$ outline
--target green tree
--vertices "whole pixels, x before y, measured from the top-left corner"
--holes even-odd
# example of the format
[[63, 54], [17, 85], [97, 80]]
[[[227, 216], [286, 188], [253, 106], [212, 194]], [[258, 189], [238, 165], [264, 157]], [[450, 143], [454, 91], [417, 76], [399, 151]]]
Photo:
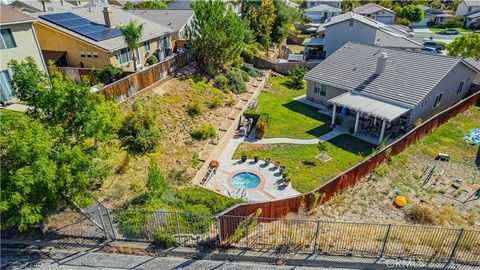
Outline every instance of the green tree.
[[273, 26], [271, 36], [272, 42], [276, 44], [280, 44], [285, 41], [288, 35], [289, 30], [289, 26], [295, 21], [300, 21], [302, 16], [298, 10], [287, 5], [285, 1], [281, 0], [274, 0], [275, 10], [276, 11], [275, 22]]
[[167, 188], [168, 187], [165, 178], [158, 165], [156, 161], [152, 158], [150, 161], [149, 170], [146, 187], [147, 189], [147, 193], [151, 195], [160, 196], [162, 195]]
[[297, 65], [293, 69], [289, 71], [287, 85], [292, 88], [297, 89], [302, 89], [304, 85], [304, 77], [307, 72], [308, 71], [304, 68]]
[[78, 203], [85, 200], [90, 185], [105, 178], [107, 172], [93, 156], [87, 154], [78, 146], [73, 146], [58, 139], [62, 134], [62, 129], [58, 126], [48, 130], [41, 122], [21, 113], [4, 111], [1, 115], [0, 137], [1, 157], [1, 195], [0, 210], [2, 215], [1, 224], [2, 229], [14, 227], [22, 231], [43, 221], [49, 213], [56, 211], [59, 207], [68, 203], [66, 195]]
[[392, 12], [393, 10], [398, 16], [402, 11], [402, 6], [398, 3], [392, 8]]
[[196, 1], [192, 3], [195, 15], [191, 23], [186, 29], [186, 37], [193, 53], [201, 69], [205, 71], [212, 69], [220, 69], [239, 57], [243, 46], [243, 24], [236, 14], [228, 8], [225, 2], [218, 0], [208, 0], [206, 1]]
[[[102, 95], [96, 94], [92, 94], [87, 82], [80, 85], [76, 84], [73, 80], [66, 78], [59, 72], [55, 71], [48, 75], [39, 69], [33, 58], [28, 58], [24, 61], [19, 62], [14, 60], [9, 63], [10, 67], [16, 71], [13, 75], [13, 85], [14, 91], [17, 97], [32, 107], [28, 114], [38, 119], [47, 126], [60, 126], [65, 134], [65, 139], [70, 141], [74, 144], [87, 145], [92, 138], [95, 143], [99, 141], [107, 141], [116, 137], [116, 133], [120, 126], [121, 120], [120, 110], [117, 104], [112, 101], [106, 101]], [[55, 70], [52, 66], [51, 70]]]
[[139, 43], [142, 36], [143, 30], [143, 24], [139, 24], [135, 21], [130, 21], [127, 25], [121, 26], [119, 28], [124, 38], [124, 40], [130, 50], [134, 67], [134, 70], [137, 71], [136, 57], [135, 50], [139, 48]]
[[461, 57], [466, 58], [470, 57], [479, 60], [480, 58], [480, 33], [474, 33], [467, 35], [462, 35], [458, 37], [452, 42], [447, 45], [447, 49], [448, 55], [453, 56], [457, 56]]
[[415, 5], [408, 5], [404, 7], [403, 8], [399, 15], [401, 17], [407, 19], [411, 22], [417, 22], [421, 21], [424, 17], [424, 10]]
[[268, 49], [272, 42], [272, 29], [275, 22], [276, 16], [276, 10], [274, 5], [273, 0], [262, 0], [261, 5], [253, 10], [250, 19], [251, 27], [254, 32], [258, 42], [265, 48], [268, 54]]
[[123, 7], [123, 9], [129, 11], [127, 10], [132, 10], [134, 7], [132, 2], [131, 1], [127, 1], [127, 3], [126, 1]]
[[161, 136], [161, 132], [158, 126], [158, 122], [156, 114], [148, 107], [139, 102], [136, 102], [125, 118], [119, 133], [122, 141], [122, 145], [131, 153], [136, 154], [140, 154], [152, 152], [158, 144]]
[[93, 67], [92, 67], [90, 72], [94, 75], [96, 83], [101, 83], [105, 85], [106, 85], [110, 84], [114, 82], [116, 77], [123, 74], [123, 73], [122, 69], [114, 66], [110, 64], [98, 69]]
[[341, 3], [341, 8], [343, 12], [352, 11], [353, 11], [354, 8], [360, 6], [361, 4], [359, 0], [343, 0]]
[[142, 9], [165, 9], [168, 7], [167, 4], [162, 1], [158, 0], [144, 0], [146, 1], [142, 1], [139, 3], [139, 7]]

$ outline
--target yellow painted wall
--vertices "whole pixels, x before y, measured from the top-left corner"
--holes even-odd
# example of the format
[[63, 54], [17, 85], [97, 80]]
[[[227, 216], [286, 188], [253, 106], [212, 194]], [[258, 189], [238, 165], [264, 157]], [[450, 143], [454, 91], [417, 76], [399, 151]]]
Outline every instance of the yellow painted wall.
[[[67, 57], [69, 66], [74, 67], [81, 67], [81, 63], [83, 63], [83, 67], [101, 67], [110, 63], [110, 57], [108, 52], [84, 42], [71, 36], [67, 35], [41, 23], [36, 23], [34, 26], [40, 46], [41, 50], [63, 51], [67, 51]], [[81, 52], [96, 52], [99, 58], [93, 58], [81, 57]]]

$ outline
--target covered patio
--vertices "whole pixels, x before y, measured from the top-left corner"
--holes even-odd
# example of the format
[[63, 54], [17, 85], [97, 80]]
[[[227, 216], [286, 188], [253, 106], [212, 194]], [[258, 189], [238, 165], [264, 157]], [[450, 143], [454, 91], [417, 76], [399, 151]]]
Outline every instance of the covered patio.
[[303, 41], [302, 45], [304, 46], [304, 61], [316, 61], [320, 60], [324, 58], [323, 48], [324, 40], [323, 38], [317, 38], [313, 37], [311, 38], [307, 38]]
[[[389, 134], [394, 136], [398, 136], [406, 131], [407, 125], [407, 118], [410, 108], [405, 107], [377, 99], [358, 94], [348, 92], [331, 99], [327, 102], [333, 105], [331, 125], [334, 126], [339, 117], [341, 117], [342, 121], [341, 125], [346, 126], [350, 126], [352, 132], [355, 136], [359, 131], [371, 136], [378, 136], [377, 144], [381, 144], [385, 137]], [[337, 115], [339, 111], [341, 116]]]

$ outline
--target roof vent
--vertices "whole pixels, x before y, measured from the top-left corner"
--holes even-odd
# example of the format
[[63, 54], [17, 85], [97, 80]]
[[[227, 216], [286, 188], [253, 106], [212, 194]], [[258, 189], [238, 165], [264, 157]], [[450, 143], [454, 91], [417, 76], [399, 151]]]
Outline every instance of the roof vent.
[[112, 12], [108, 7], [104, 7], [102, 11], [104, 16], [105, 24], [108, 28], [114, 28], [114, 24], [113, 19]]
[[385, 70], [387, 62], [388, 56], [386, 52], [380, 52], [377, 56], [377, 62], [375, 74], [379, 75], [383, 73]]

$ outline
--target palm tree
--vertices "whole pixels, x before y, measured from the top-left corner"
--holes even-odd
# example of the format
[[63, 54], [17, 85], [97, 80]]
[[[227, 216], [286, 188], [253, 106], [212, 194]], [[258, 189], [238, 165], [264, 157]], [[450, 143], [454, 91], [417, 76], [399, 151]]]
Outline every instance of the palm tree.
[[132, 58], [134, 65], [134, 70], [137, 71], [136, 59], [135, 50], [138, 49], [143, 30], [143, 24], [139, 24], [135, 21], [131, 20], [128, 24], [123, 26], [119, 26], [119, 28], [123, 35], [125, 43], [126, 43], [132, 54]]

